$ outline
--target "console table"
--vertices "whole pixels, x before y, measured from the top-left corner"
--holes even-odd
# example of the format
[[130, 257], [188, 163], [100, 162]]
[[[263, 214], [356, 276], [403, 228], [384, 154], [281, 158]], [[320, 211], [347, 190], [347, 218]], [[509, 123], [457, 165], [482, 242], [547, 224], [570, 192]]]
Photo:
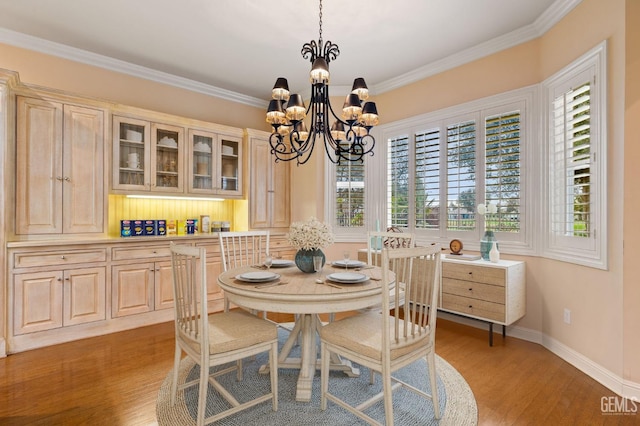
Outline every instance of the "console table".
[[[493, 324], [502, 325], [502, 333], [505, 338], [505, 328], [524, 316], [526, 311], [525, 263], [521, 261], [501, 260], [496, 263], [481, 260], [469, 261], [452, 259], [442, 256], [442, 285], [439, 308], [441, 311], [482, 321], [489, 324], [489, 346], [493, 345]], [[367, 249], [360, 249], [358, 253], [358, 259], [367, 262]]]

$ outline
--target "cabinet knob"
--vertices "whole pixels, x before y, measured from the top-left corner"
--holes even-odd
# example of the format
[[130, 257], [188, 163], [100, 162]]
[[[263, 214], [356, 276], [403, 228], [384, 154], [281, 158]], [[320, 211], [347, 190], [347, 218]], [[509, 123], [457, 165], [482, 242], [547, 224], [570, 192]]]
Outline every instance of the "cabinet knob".
[[70, 279], [71, 278], [67, 277], [66, 276], [65, 281], [70, 281]]
[[62, 281], [62, 279], [58, 277], [57, 280], [58, 282]]
[[473, 272], [468, 272], [469, 275], [473, 275]]
[[63, 254], [61, 257], [62, 260], [65, 260], [65, 256]]
[[467, 306], [470, 308], [473, 308], [473, 306], [471, 305]]
[[65, 175], [64, 180], [68, 182], [70, 181], [70, 178], [67, 176], [66, 177]]
[[470, 288], [467, 290], [472, 291], [473, 291], [473, 288]]
[[57, 175], [56, 180], [61, 181], [63, 180], [63, 178], [59, 176], [58, 177]]

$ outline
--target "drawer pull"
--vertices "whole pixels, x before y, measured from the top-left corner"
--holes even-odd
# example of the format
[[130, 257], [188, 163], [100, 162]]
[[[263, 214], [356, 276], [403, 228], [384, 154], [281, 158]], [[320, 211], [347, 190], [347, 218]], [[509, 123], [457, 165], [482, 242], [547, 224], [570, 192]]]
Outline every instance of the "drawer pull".
[[470, 288], [467, 290], [472, 291], [473, 291], [473, 288]]
[[153, 254], [157, 254], [157, 251], [155, 250], [152, 251]]
[[62, 278], [57, 278], [57, 281], [60, 282], [62, 281]]
[[65, 260], [65, 256], [63, 254], [61, 257], [62, 260]]
[[473, 308], [473, 306], [471, 305], [467, 306], [470, 308]]

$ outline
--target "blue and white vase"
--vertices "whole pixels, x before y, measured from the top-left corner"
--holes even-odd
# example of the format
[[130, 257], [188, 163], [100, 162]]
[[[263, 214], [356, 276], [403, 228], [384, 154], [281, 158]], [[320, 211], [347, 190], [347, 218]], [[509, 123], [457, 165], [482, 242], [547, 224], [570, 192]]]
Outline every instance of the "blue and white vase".
[[302, 271], [306, 273], [314, 273], [313, 256], [322, 256], [322, 265], [324, 266], [326, 259], [324, 253], [319, 249], [313, 249], [309, 250], [301, 249], [296, 252], [294, 260], [297, 267]]
[[498, 249], [498, 243], [493, 231], [489, 230], [486, 230], [480, 242], [480, 251], [482, 259], [488, 261], [490, 260], [490, 252], [495, 242], [496, 250]]

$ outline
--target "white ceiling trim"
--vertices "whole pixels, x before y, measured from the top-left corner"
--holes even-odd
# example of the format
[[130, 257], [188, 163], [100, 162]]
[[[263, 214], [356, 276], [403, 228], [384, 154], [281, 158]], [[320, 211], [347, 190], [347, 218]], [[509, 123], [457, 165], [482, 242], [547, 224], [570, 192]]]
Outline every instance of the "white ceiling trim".
[[[266, 108], [268, 100], [256, 98], [207, 84], [133, 64], [124, 61], [9, 30], [0, 28], [0, 42], [15, 46], [109, 70], [211, 96], [255, 107]], [[579, 4], [583, 0], [557, 0], [532, 24], [507, 34], [419, 68], [415, 70], [374, 85], [370, 89], [373, 94], [386, 92], [415, 82], [436, 74], [470, 62], [541, 36]], [[349, 91], [347, 89], [335, 92]]]
[[267, 101], [189, 79], [137, 65], [117, 59], [61, 44], [6, 29], [0, 27], [0, 42], [50, 55], [101, 68], [164, 84], [199, 93], [260, 108], [266, 108]]

